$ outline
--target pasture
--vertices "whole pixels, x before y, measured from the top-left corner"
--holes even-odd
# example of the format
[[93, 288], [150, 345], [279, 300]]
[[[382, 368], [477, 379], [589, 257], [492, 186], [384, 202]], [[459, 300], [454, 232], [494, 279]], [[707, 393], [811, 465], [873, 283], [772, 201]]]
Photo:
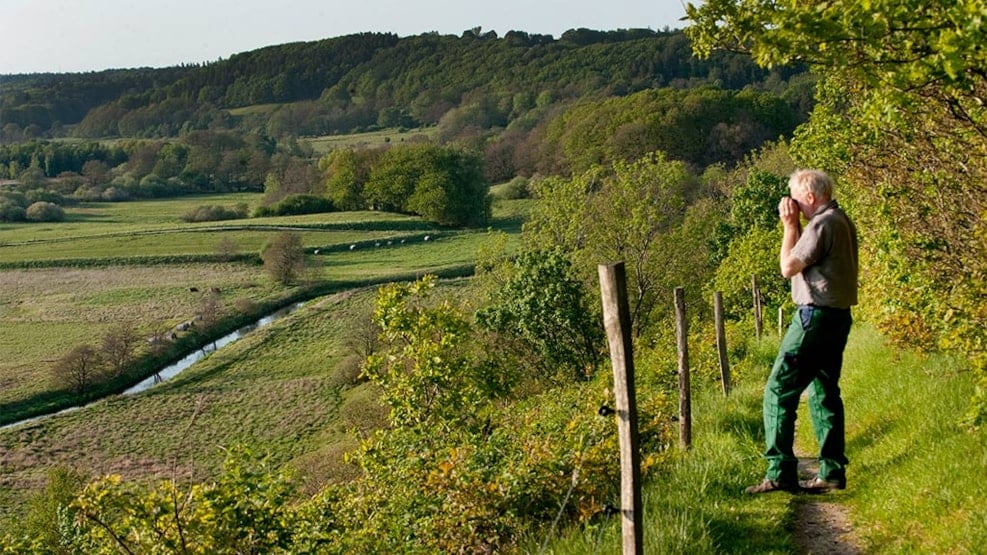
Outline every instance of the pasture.
[[31, 491], [43, 484], [47, 469], [56, 465], [72, 468], [94, 477], [113, 472], [136, 480], [161, 478], [202, 479], [219, 471], [225, 447], [240, 443], [260, 454], [270, 454], [273, 465], [292, 465], [313, 488], [330, 478], [345, 478], [350, 470], [342, 460], [342, 451], [354, 444], [345, 429], [353, 426], [379, 423], [384, 416], [377, 408], [359, 400], [364, 393], [353, 387], [354, 368], [347, 364], [347, 323], [369, 310], [374, 291], [371, 287], [358, 292], [339, 294], [308, 303], [290, 317], [261, 329], [209, 356], [180, 375], [141, 394], [111, 397], [78, 410], [0, 431], [0, 450], [3, 454], [1, 507], [20, 508]]
[[437, 128], [433, 127], [403, 130], [393, 128], [367, 132], [342, 135], [334, 135], [306, 138], [301, 139], [300, 142], [311, 146], [314, 152], [321, 155], [336, 149], [376, 147], [394, 143], [407, 142], [422, 142], [432, 140], [437, 132]]
[[[269, 305], [358, 282], [380, 282], [473, 264], [478, 252], [493, 241], [492, 228], [508, 231], [509, 248], [531, 201], [496, 201], [491, 230], [441, 230], [415, 217], [375, 212], [338, 213], [186, 224], [180, 216], [200, 205], [259, 204], [260, 194], [235, 194], [121, 203], [87, 203], [67, 208], [67, 221], [56, 224], [3, 224], [0, 229], [0, 422], [38, 400], [72, 395], [53, 375], [54, 363], [76, 344], [98, 345], [103, 335], [120, 323], [146, 338], [168, 332], [197, 313], [211, 289], [224, 313]], [[375, 288], [314, 299], [295, 314], [211, 355], [172, 381], [135, 396], [112, 396], [79, 410], [0, 430], [0, 508], [0, 521], [15, 517], [53, 465], [71, 466], [93, 475], [114, 471], [133, 478], [200, 477], [216, 472], [226, 446], [241, 442], [299, 470], [307, 489], [351, 472], [341, 456], [356, 440], [343, 431], [383, 421], [372, 391], [354, 383], [359, 362], [352, 352], [352, 334], [364, 330]], [[288, 287], [271, 281], [258, 261], [220, 262], [214, 255], [220, 242], [235, 244], [240, 253], [258, 254], [264, 244], [283, 229], [300, 233], [307, 253], [304, 282]], [[168, 263], [153, 257], [202, 255], [199, 262]]]

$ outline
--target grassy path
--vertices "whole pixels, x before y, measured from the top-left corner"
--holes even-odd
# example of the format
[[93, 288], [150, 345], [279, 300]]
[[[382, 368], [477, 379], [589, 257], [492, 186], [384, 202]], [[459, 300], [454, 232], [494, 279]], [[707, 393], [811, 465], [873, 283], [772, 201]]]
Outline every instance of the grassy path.
[[[958, 360], [906, 352], [886, 344], [876, 331], [864, 324], [855, 327], [847, 350], [842, 383], [847, 413], [848, 490], [822, 495], [791, 495], [782, 493], [751, 497], [741, 491], [763, 475], [760, 402], [762, 387], [777, 345], [767, 340], [753, 347], [753, 355], [736, 367], [735, 388], [728, 399], [717, 392], [716, 384], [693, 385], [704, 389], [693, 394], [694, 449], [679, 455], [645, 484], [645, 553], [798, 553], [808, 549], [806, 541], [825, 542], [829, 546], [820, 553], [981, 553], [987, 542], [987, 432], [963, 430], [957, 424], [973, 391], [972, 376]], [[569, 534], [552, 544], [547, 551], [554, 554], [620, 552], [620, 521], [612, 519]], [[804, 402], [797, 427], [797, 447], [804, 454], [812, 454], [816, 447]]]

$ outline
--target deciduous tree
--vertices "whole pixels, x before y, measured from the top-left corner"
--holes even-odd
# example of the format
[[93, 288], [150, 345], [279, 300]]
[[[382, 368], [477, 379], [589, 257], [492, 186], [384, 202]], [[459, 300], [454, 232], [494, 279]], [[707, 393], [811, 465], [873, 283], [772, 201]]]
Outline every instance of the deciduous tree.
[[301, 235], [293, 232], [281, 232], [276, 235], [270, 243], [266, 245], [261, 254], [265, 270], [272, 279], [284, 285], [289, 285], [295, 282], [301, 275], [304, 270], [305, 255]]
[[[786, 3], [739, 0], [708, 0], [698, 7], [690, 4], [686, 12], [694, 24], [687, 31], [700, 55], [722, 48], [750, 53], [758, 63], [767, 66], [796, 62], [806, 63], [823, 78], [818, 90], [819, 104], [793, 144], [794, 157], [802, 164], [823, 167], [841, 175], [839, 193], [868, 239], [862, 243], [863, 306], [889, 337], [917, 347], [957, 349], [965, 354], [983, 377], [982, 391], [987, 391], [987, 315], [983, 300], [987, 294], [987, 171], [987, 51], [982, 46], [987, 34], [983, 21], [987, 5], [983, 0], [926, 3], [919, 0], [830, 1], [823, 3]], [[971, 410], [971, 423], [987, 422], [987, 395], [981, 394]]]
[[101, 362], [97, 350], [89, 345], [81, 344], [76, 346], [56, 361], [53, 369], [56, 379], [72, 388], [77, 393], [86, 393], [98, 378], [101, 372]]
[[121, 376], [133, 360], [140, 340], [132, 323], [126, 322], [120, 322], [109, 329], [103, 337], [100, 346], [99, 353], [107, 368], [115, 376]]

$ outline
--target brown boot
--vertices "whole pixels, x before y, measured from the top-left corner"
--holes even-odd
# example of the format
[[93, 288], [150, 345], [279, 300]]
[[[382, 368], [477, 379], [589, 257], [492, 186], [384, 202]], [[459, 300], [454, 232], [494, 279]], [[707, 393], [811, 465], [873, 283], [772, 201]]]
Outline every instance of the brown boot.
[[843, 490], [846, 488], [846, 484], [845, 480], [828, 481], [822, 479], [817, 476], [817, 477], [810, 480], [800, 482], [800, 486], [808, 493], [827, 493], [836, 490]]
[[797, 493], [801, 491], [798, 482], [782, 481], [777, 481], [768, 479], [764, 479], [761, 483], [747, 488], [745, 489], [745, 493], [753, 495], [778, 491], [785, 491], [791, 493]]

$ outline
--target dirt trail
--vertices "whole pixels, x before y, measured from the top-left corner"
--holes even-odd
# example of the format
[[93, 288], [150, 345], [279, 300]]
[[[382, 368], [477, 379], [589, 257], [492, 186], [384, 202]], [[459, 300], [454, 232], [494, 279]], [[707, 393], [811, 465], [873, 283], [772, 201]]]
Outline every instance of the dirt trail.
[[[799, 495], [794, 533], [799, 554], [858, 555], [863, 552], [854, 538], [852, 527], [849, 520], [847, 508], [839, 502], [839, 493], [819, 495]], [[799, 465], [800, 475], [807, 477], [815, 476], [818, 469], [817, 460], [802, 458]]]

